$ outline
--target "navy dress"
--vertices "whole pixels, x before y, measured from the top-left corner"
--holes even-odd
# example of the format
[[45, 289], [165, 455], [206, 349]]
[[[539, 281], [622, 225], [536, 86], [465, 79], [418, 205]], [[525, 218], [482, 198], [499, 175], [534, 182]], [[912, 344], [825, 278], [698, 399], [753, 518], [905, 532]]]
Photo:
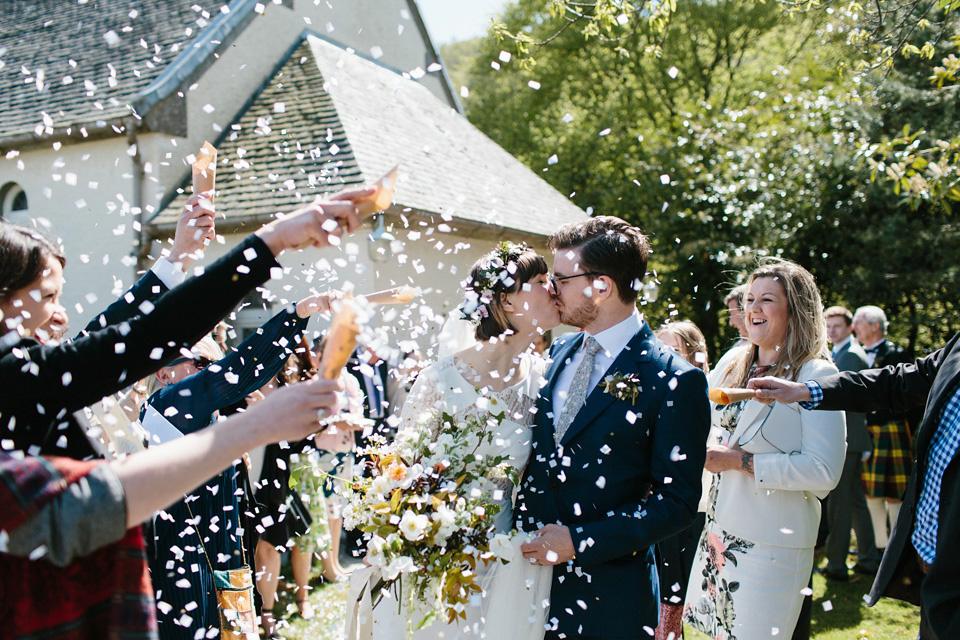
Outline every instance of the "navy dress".
[[[212, 574], [200, 543], [200, 534], [210, 562], [216, 570], [237, 569], [245, 564], [252, 566], [252, 551], [243, 551], [242, 537], [239, 533], [238, 472], [232, 466], [190, 493], [188, 497], [160, 513], [155, 524], [155, 555], [150, 564], [152, 578], [157, 597], [160, 635], [164, 640], [191, 640], [196, 637], [207, 637], [207, 630], [220, 627]], [[193, 433], [212, 423], [218, 410], [236, 403], [271, 380], [282, 369], [307, 322], [291, 310], [284, 310], [275, 316], [241, 344], [238, 349], [205, 370], [159, 390], [147, 402], [183, 434]]]

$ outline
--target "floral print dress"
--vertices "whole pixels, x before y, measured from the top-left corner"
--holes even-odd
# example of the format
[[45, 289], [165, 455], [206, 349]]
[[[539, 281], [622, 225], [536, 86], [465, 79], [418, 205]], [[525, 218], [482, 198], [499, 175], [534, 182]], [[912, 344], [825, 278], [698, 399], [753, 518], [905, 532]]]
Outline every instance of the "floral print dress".
[[[811, 566], [813, 550], [779, 547], [758, 543], [735, 536], [725, 531], [715, 522], [715, 511], [718, 492], [723, 490], [723, 474], [713, 474], [708, 499], [706, 525], [700, 539], [690, 578], [683, 614], [684, 621], [693, 628], [717, 640], [751, 640], [763, 638], [790, 638], [799, 614], [798, 593], [807, 586], [810, 571], [796, 571], [797, 566]], [[722, 444], [727, 444], [737, 425], [746, 402], [729, 405], [721, 409], [720, 425], [724, 434]], [[749, 378], [765, 375], [767, 367], [753, 366]], [[763, 514], [753, 514], [749, 517], [763, 518]]]

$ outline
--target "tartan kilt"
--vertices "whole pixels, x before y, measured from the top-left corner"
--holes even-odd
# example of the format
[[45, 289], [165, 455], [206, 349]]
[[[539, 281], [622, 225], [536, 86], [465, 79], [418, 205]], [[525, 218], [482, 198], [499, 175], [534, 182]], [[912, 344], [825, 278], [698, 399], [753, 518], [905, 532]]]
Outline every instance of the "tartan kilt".
[[873, 441], [872, 455], [863, 464], [862, 480], [865, 493], [869, 497], [902, 500], [912, 471], [913, 460], [911, 439], [905, 421], [892, 421], [879, 425], [867, 425]]

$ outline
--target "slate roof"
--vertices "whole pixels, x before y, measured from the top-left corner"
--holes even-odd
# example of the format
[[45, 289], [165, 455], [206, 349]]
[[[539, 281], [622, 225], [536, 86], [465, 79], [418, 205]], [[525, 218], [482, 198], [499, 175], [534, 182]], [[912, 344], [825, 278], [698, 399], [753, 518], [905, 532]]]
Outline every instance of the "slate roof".
[[221, 12], [226, 0], [0, 0], [0, 139], [33, 134], [49, 135], [68, 125], [89, 124], [129, 116], [131, 111], [128, 105], [162, 73]]
[[[375, 179], [399, 162], [401, 168], [394, 206], [545, 236], [562, 224], [587, 218], [584, 212], [420, 84], [320, 38], [308, 35], [217, 145], [218, 149], [218, 207], [234, 225], [246, 218], [261, 217], [296, 208], [318, 195]], [[187, 195], [179, 194], [150, 221], [154, 232], [170, 230]]]

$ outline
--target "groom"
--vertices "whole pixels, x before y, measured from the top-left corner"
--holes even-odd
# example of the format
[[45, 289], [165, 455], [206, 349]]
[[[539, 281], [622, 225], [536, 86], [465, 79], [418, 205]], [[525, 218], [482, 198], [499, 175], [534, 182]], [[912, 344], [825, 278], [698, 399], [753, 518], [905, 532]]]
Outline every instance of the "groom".
[[[637, 311], [636, 298], [645, 274], [649, 245], [641, 231], [618, 218], [606, 216], [562, 227], [550, 239], [548, 247], [554, 251], [552, 291], [562, 322], [583, 329], [578, 334], [559, 338], [551, 347], [552, 362], [537, 402], [533, 451], [521, 484], [515, 515], [520, 529], [537, 532], [539, 536], [522, 547], [525, 559], [554, 567], [546, 638], [651, 638], [657, 625], [660, 599], [653, 545], [690, 525], [696, 513], [710, 421], [705, 376], [656, 338]], [[612, 375], [620, 385], [606, 382]]]

